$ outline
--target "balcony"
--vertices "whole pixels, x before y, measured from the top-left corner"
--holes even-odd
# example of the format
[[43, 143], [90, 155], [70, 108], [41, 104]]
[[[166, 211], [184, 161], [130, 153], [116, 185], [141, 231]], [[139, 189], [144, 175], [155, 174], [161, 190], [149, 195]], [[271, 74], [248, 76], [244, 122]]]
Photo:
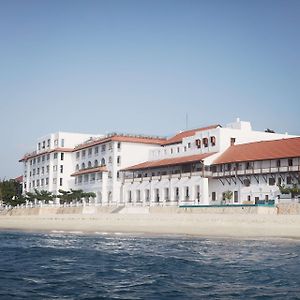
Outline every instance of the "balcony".
[[276, 173], [277, 173], [300, 172], [300, 165], [296, 165], [294, 166], [283, 166], [279, 167], [259, 168], [254, 168], [238, 170], [222, 171], [211, 172], [211, 176], [214, 178], [223, 177], [231, 177], [249, 175], [255, 174], [253, 175]]

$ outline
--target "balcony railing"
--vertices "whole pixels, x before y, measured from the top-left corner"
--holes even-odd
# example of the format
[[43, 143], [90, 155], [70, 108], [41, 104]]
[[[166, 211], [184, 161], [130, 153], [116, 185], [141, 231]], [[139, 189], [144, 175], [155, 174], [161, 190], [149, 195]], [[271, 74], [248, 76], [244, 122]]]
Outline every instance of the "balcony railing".
[[256, 174], [254, 175], [273, 173], [280, 173], [295, 172], [299, 172], [300, 170], [300, 165], [296, 165], [292, 166], [273, 167], [265, 168], [252, 168], [248, 169], [238, 170], [220, 171], [212, 172], [212, 177], [230, 177], [242, 175], [247, 175]]

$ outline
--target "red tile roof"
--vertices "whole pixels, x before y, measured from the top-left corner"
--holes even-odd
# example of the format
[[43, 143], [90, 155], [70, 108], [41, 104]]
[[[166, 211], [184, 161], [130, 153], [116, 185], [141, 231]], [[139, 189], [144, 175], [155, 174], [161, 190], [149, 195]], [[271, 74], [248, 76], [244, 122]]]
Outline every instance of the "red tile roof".
[[195, 135], [196, 132], [203, 131], [207, 130], [214, 129], [220, 126], [221, 125], [215, 124], [217, 125], [213, 125], [206, 127], [204, 127], [196, 129], [189, 130], [181, 132], [170, 138], [166, 140], [163, 144], [164, 145], [168, 145], [180, 143], [182, 142], [183, 138], [189, 137]]
[[107, 137], [82, 144], [79, 145], [74, 148], [74, 152], [75, 151], [87, 148], [93, 146], [101, 144], [112, 141], [124, 142], [133, 143], [138, 143], [149, 144], [160, 145], [166, 141], [166, 139], [164, 138], [141, 137], [136, 136], [132, 136], [114, 135], [115, 136]]
[[212, 164], [222, 164], [227, 163], [248, 161], [267, 160], [274, 159], [287, 158], [300, 157], [300, 137], [295, 138], [291, 138], [276, 140], [255, 142], [244, 144], [235, 145], [230, 147], [218, 158]]
[[108, 171], [106, 167], [107, 166], [98, 166], [100, 167], [96, 167], [87, 169], [83, 169], [75, 172], [76, 173], [71, 174], [71, 176], [76, 176], [80, 175], [93, 173], [100, 172], [106, 172]]
[[14, 179], [14, 180], [20, 183], [24, 182], [23, 181], [23, 176], [22, 175], [17, 177]]
[[47, 150], [40, 152], [34, 151], [34, 152], [27, 154], [26, 154], [18, 161], [20, 162], [25, 161], [29, 159], [44, 155], [49, 153], [56, 152], [73, 152], [73, 148], [57, 148], [53, 149]]
[[161, 160], [149, 161], [129, 167], [121, 171], [132, 171], [136, 170], [154, 168], [170, 166], [184, 164], [201, 161], [207, 157], [208, 157], [216, 153], [207, 153], [203, 154], [199, 154], [181, 157], [163, 159]]

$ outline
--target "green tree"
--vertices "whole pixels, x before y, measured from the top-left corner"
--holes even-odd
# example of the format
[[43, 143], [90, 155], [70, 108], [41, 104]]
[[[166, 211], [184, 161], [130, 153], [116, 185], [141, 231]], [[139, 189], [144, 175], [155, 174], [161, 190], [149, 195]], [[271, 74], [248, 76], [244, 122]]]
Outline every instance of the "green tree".
[[233, 195], [233, 192], [229, 190], [228, 190], [223, 193], [223, 197], [225, 200], [225, 204], [226, 204], [228, 200], [229, 204], [231, 200]]
[[5, 205], [11, 205], [16, 206], [14, 205], [20, 204], [24, 202], [24, 200], [22, 196], [22, 186], [18, 181], [14, 180], [2, 180], [4, 181], [0, 181], [0, 201]]

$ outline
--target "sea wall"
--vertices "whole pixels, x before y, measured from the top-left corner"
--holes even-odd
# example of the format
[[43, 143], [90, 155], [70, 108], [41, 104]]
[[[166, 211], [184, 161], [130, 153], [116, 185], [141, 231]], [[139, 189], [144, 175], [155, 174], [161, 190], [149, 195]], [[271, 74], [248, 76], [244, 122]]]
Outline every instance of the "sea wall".
[[14, 208], [8, 211], [7, 211], [6, 215], [15, 216], [20, 216], [41, 215], [59, 215], [80, 214], [84, 214], [82, 215], [91, 214], [111, 213], [118, 208], [116, 207], [118, 206], [103, 206], [99, 207], [93, 206], [82, 206], [78, 207], [37, 207], [29, 208], [31, 207], [23, 208]]
[[251, 206], [230, 206], [210, 207], [206, 206], [204, 207], [150, 207], [150, 213], [174, 213], [197, 214], [273, 214], [277, 214], [277, 207]]
[[281, 203], [277, 205], [277, 213], [280, 214], [291, 215], [295, 215], [299, 214], [300, 216], [300, 203], [296, 203], [282, 204]]

